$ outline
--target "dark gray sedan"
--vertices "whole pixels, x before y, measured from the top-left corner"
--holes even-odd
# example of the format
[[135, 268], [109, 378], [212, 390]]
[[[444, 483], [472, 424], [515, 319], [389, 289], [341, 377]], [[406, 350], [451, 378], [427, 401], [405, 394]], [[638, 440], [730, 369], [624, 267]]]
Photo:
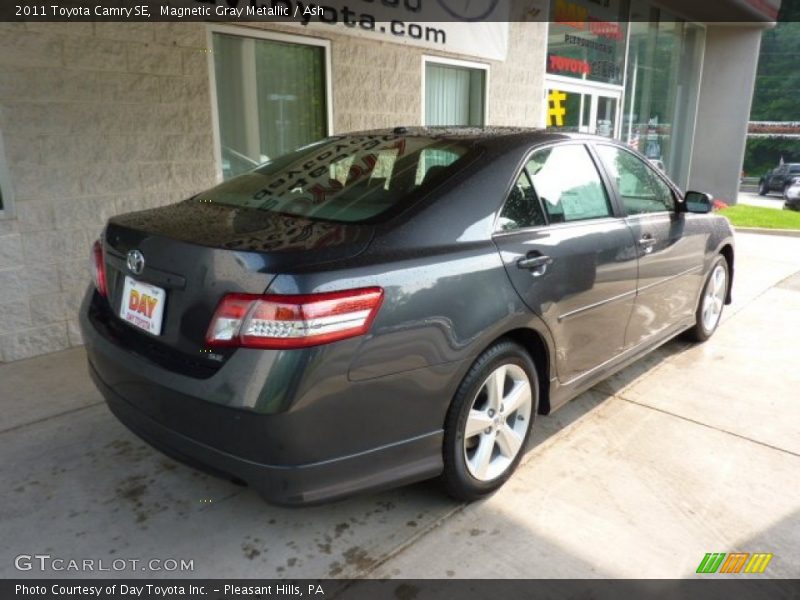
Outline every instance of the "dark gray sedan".
[[711, 336], [730, 297], [734, 260], [733, 233], [726, 219], [712, 214], [709, 195], [691, 192], [684, 195], [642, 156], [609, 139], [514, 129], [399, 129], [335, 136], [290, 153], [181, 203], [112, 218], [94, 249], [95, 283], [84, 299], [81, 320], [91, 374], [117, 417], [144, 440], [179, 460], [249, 484], [271, 501], [298, 505], [439, 476], [455, 498], [472, 500], [490, 493], [505, 482], [521, 460], [536, 414], [545, 414], [683, 331], [701, 342]]

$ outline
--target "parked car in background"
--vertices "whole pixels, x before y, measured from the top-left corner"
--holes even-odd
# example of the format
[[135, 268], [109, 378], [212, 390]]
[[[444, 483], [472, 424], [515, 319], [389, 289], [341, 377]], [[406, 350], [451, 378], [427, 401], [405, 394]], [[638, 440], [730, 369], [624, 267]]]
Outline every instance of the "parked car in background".
[[779, 166], [775, 169], [765, 174], [759, 181], [758, 193], [761, 195], [766, 195], [771, 192], [779, 192], [783, 193], [790, 184], [793, 178], [800, 176], [800, 163], [786, 163]]
[[784, 201], [785, 199], [784, 208], [786, 209], [800, 211], [800, 177], [794, 177], [784, 191]]
[[80, 314], [91, 376], [118, 418], [142, 438], [177, 459], [250, 484], [270, 501], [299, 505], [440, 476], [450, 494], [464, 501], [486, 496], [505, 482], [520, 462], [537, 414], [546, 414], [683, 331], [702, 342], [714, 334], [730, 292], [734, 269], [733, 234], [728, 220], [711, 212], [711, 196], [695, 192], [684, 194], [642, 155], [607, 138], [520, 129], [394, 129], [335, 136], [294, 151], [177, 204], [113, 217], [93, 249], [95, 284], [87, 291]]

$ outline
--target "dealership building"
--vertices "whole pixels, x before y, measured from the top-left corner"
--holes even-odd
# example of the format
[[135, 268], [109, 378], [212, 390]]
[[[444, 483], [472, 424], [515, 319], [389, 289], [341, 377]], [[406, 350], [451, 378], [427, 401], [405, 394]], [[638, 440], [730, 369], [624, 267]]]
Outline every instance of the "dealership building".
[[640, 150], [685, 189], [708, 191], [729, 202], [736, 198], [761, 36], [775, 18], [780, 0], [728, 0], [717, 2], [622, 0], [529, 0], [512, 8], [493, 2], [488, 14], [463, 14], [478, 3], [437, 0], [442, 21], [415, 20], [417, 0], [391, 8], [389, 21], [358, 12], [352, 22], [271, 23], [253, 21], [93, 22], [0, 22], [0, 359], [8, 362], [81, 344], [76, 312], [88, 281], [88, 251], [110, 215], [176, 202], [295, 147], [340, 132], [403, 125], [532, 126], [586, 132], [618, 138]]

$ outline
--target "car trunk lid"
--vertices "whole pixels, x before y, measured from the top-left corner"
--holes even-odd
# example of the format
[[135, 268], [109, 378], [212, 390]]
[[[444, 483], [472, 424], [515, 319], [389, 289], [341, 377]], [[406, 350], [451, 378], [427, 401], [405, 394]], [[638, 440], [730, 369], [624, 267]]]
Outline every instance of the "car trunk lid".
[[[109, 221], [105, 235], [105, 258], [110, 308], [127, 335], [141, 342], [139, 352], [152, 358], [165, 353], [177, 352], [200, 362], [215, 361], [220, 364], [233, 350], [208, 350], [205, 346], [205, 335], [217, 304], [226, 293], [264, 293], [276, 274], [301, 271], [353, 257], [365, 249], [372, 238], [372, 228], [365, 225], [324, 222], [253, 209], [212, 204], [191, 200], [173, 205], [114, 217]], [[131, 286], [138, 284], [136, 296], [149, 294], [164, 303], [159, 331], [148, 332], [130, 323], [122, 323], [122, 316], [129, 320], [133, 304]], [[128, 264], [128, 255], [137, 251], [145, 263], [140, 271], [135, 260]], [[162, 298], [148, 285], [164, 291]], [[153, 323], [143, 309], [144, 322]]]

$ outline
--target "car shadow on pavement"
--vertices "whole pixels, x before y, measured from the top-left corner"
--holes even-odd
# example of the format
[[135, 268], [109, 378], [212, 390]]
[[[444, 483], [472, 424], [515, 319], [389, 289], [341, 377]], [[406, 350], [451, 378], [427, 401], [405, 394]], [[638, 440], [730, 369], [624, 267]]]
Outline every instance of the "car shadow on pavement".
[[682, 336], [678, 336], [642, 358], [583, 393], [563, 407], [548, 416], [538, 415], [534, 428], [534, 434], [527, 451], [542, 445], [556, 435], [581, 419], [589, 412], [615, 395], [624, 396], [624, 391], [633, 384], [641, 382], [652, 374], [666, 361], [672, 357], [692, 347], [692, 343], [685, 340]]
[[[130, 567], [113, 575], [132, 577], [277, 577], [334, 578], [362, 576], [375, 570], [385, 559], [464, 508], [445, 496], [435, 480], [378, 493], [366, 494], [322, 506], [285, 509], [267, 504], [254, 491], [188, 468], [156, 452], [118, 423], [102, 403], [9, 431], [0, 438], [0, 450], [5, 460], [4, 485], [0, 492], [0, 517], [6, 539], [17, 540], [13, 548], [7, 547], [0, 557], [0, 576], [79, 577], [96, 574], [76, 572], [18, 572], [13, 567], [14, 554], [44, 552], [65, 558], [146, 559], [153, 557], [193, 560], [193, 570], [185, 572], [157, 572]], [[688, 346], [677, 339], [587, 392], [551, 416], [538, 418], [531, 448], [541, 446], [620, 390], [645, 377], [663, 361]]]

